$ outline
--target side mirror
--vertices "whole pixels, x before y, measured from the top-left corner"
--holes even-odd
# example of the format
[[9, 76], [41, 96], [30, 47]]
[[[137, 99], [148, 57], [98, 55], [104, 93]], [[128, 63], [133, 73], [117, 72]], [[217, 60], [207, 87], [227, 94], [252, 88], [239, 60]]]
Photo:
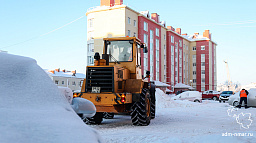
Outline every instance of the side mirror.
[[148, 53], [148, 51], [147, 47], [144, 47], [143, 49], [143, 53]]
[[83, 114], [84, 117], [93, 117], [96, 113], [96, 108], [94, 104], [90, 101], [86, 99], [78, 97], [76, 98], [74, 98], [72, 102], [71, 106], [76, 113], [79, 114]]

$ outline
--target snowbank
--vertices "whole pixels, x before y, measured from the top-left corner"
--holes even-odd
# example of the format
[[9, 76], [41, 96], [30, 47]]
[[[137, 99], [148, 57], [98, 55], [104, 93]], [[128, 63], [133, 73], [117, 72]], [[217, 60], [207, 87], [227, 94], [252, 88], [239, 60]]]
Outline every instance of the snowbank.
[[96, 131], [90, 128], [82, 122], [82, 120], [78, 117], [69, 104], [66, 99], [59, 91], [56, 85], [51, 80], [47, 74], [39, 67], [34, 59], [2, 53], [0, 53], [0, 127], [0, 142], [3, 143], [47, 143], [55, 143], [74, 142], [78, 143], [83, 142], [99, 142], [102, 140]]
[[180, 83], [178, 83], [173, 87], [176, 88], [193, 88], [191, 86]]
[[157, 109], [162, 108], [168, 108], [185, 107], [191, 107], [200, 105], [199, 103], [195, 103], [190, 101], [184, 100], [183, 101], [179, 100], [174, 100], [171, 98], [175, 96], [175, 94], [170, 95], [166, 95], [163, 91], [157, 88], [156, 91], [156, 105]]

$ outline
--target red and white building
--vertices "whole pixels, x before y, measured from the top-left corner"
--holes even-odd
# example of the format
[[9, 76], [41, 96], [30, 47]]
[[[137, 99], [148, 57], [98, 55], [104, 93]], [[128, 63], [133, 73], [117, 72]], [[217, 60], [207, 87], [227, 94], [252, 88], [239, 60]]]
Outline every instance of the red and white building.
[[175, 84], [181, 83], [193, 86], [197, 91], [216, 90], [217, 85], [216, 76], [216, 43], [211, 40], [211, 35], [208, 29], [204, 31], [203, 35], [196, 33], [192, 35], [181, 34], [181, 28], [174, 28], [171, 26], [166, 26], [165, 21], [160, 21], [160, 16], [156, 13], [151, 14], [147, 11], [138, 12], [123, 4], [123, 0], [101, 0], [101, 6], [90, 8], [86, 13], [88, 21], [87, 35], [87, 60], [88, 65], [93, 64], [93, 58], [94, 52], [102, 53], [103, 42], [102, 38], [111, 37], [134, 36], [138, 38], [148, 46], [148, 54], [142, 54], [142, 69], [144, 73], [148, 70], [151, 72], [151, 80], [160, 81], [172, 85], [169, 87], [172, 91]]

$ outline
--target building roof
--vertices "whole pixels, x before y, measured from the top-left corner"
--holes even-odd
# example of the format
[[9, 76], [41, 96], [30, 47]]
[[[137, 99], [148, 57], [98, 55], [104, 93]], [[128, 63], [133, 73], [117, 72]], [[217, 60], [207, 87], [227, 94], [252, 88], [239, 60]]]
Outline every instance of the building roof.
[[45, 70], [45, 72], [49, 75], [53, 77], [59, 77], [74, 78], [83, 78], [84, 79], [85, 78], [85, 74], [81, 73], [75, 73], [74, 75], [74, 73], [70, 71], [62, 72], [64, 71], [59, 71], [59, 72], [55, 70], [52, 72], [50, 71], [52, 70]]
[[209, 40], [216, 44], [217, 44], [217, 43], [206, 37], [201, 36], [203, 35], [198, 35], [192, 34], [194, 35], [182, 35], [182, 37], [189, 41], [200, 41]]
[[88, 9], [87, 10], [86, 16], [87, 15], [90, 13], [102, 11], [115, 9], [126, 8], [127, 8], [132, 11], [138, 14], [138, 16], [142, 16], [147, 19], [151, 21], [160, 26], [168, 31], [173, 33], [178, 36], [192, 42], [193, 41], [197, 41], [210, 40], [214, 43], [217, 44], [217, 43], [206, 37], [204, 37], [201, 35], [182, 35], [178, 33], [175, 31], [171, 30], [164, 26], [163, 27], [162, 21], [159, 23], [158, 23], [153, 19], [150, 18], [149, 12], [148, 10], [144, 11], [138, 12], [129, 7], [125, 5], [116, 5], [112, 6], [100, 6], [92, 7]]

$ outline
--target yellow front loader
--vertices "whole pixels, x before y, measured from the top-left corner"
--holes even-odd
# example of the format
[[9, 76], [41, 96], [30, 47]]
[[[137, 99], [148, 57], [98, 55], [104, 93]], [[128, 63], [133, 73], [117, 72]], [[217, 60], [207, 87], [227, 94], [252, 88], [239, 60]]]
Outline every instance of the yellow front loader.
[[84, 98], [93, 102], [96, 107], [96, 113], [94, 117], [90, 118], [86, 118], [85, 122], [89, 124], [101, 124], [104, 115], [106, 119], [107, 118], [112, 118], [115, 113], [125, 113], [131, 115], [131, 118], [133, 125], [149, 125], [151, 119], [155, 118], [155, 86], [153, 83], [149, 82], [150, 72], [148, 71], [144, 78], [142, 74], [141, 65], [141, 52], [147, 53], [147, 47], [140, 40], [135, 37], [119, 37], [117, 38], [104, 38], [104, 44], [102, 57], [101, 59], [99, 53], [95, 53], [94, 59], [94, 66], [87, 66], [86, 73], [86, 77], [83, 82], [81, 93], [78, 93], [78, 96]]

